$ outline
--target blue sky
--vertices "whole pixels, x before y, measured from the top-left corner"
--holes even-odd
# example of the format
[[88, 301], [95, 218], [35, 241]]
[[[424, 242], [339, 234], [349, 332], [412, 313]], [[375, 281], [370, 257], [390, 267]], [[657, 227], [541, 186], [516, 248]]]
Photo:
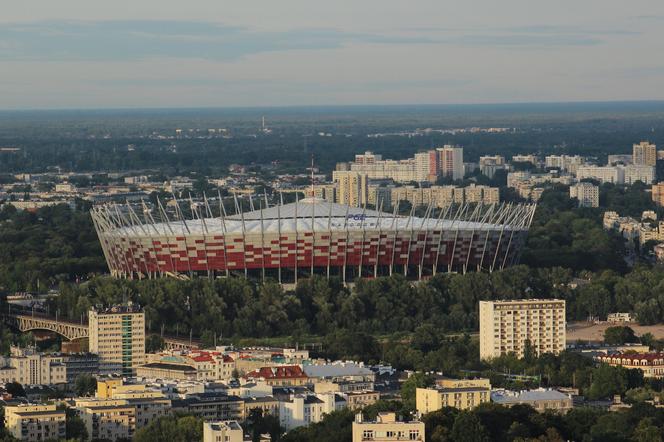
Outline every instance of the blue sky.
[[295, 0], [234, 2], [215, 0], [145, 0], [98, 2], [78, 0], [35, 0], [4, 5], [0, 21], [0, 109], [29, 108], [184, 107], [201, 106], [268, 106], [291, 105], [471, 103], [664, 99], [664, 3], [660, 0], [584, 0], [549, 2], [538, 0], [470, 0], [462, 1], [430, 0], [337, 0], [333, 2]]

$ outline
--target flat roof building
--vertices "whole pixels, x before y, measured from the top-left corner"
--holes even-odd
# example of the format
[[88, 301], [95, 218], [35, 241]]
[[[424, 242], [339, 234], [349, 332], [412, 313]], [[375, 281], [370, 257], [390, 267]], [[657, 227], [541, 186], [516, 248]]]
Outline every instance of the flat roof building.
[[55, 405], [22, 405], [6, 405], [4, 408], [4, 419], [5, 429], [15, 438], [19, 440], [31, 441], [46, 440], [57, 440], [64, 439], [66, 435], [66, 418], [64, 410], [58, 410]]
[[416, 408], [419, 414], [425, 414], [442, 409], [444, 407], [453, 407], [462, 410], [472, 409], [482, 403], [489, 402], [490, 400], [491, 385], [488, 379], [476, 379], [472, 380], [446, 380], [434, 387], [428, 388], [416, 388]]
[[489, 359], [513, 352], [519, 357], [523, 357], [528, 343], [537, 355], [548, 353], [558, 354], [565, 349], [566, 341], [565, 301], [554, 299], [521, 299], [514, 300], [480, 301], [479, 306], [480, 332], [480, 359]]
[[378, 414], [375, 421], [368, 422], [363, 420], [362, 412], [358, 412], [352, 426], [352, 442], [375, 441], [373, 442], [412, 441], [425, 441], [425, 424], [420, 421], [413, 421], [407, 422], [397, 421], [395, 412], [382, 412]]
[[242, 428], [237, 421], [232, 420], [230, 421], [216, 421], [204, 422], [203, 427], [203, 442], [243, 442], [244, 438]]
[[135, 369], [146, 362], [145, 349], [145, 321], [144, 312], [138, 306], [126, 305], [100, 309], [92, 308], [89, 312], [89, 347], [90, 351], [99, 355], [100, 370], [102, 374], [113, 374], [120, 373], [124, 375], [132, 375]]

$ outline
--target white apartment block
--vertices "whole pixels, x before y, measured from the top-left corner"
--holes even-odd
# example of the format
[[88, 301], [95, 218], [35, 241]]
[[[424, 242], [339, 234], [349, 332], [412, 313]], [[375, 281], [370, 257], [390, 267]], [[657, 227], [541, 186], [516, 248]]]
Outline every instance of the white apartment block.
[[565, 349], [566, 335], [565, 322], [565, 301], [554, 299], [523, 299], [515, 300], [479, 301], [480, 334], [480, 358], [486, 360], [513, 352], [519, 357], [523, 357], [528, 342], [537, 355], [548, 353], [558, 354]]
[[550, 155], [545, 157], [545, 168], [553, 168], [557, 169], [574, 174], [575, 174], [578, 168], [585, 163], [585, 158], [580, 156], [554, 155]]
[[585, 165], [578, 168], [576, 174], [577, 180], [590, 179], [596, 180], [602, 183], [610, 183], [620, 185], [625, 183], [625, 167], [621, 166], [601, 166]]
[[321, 421], [324, 415], [346, 407], [346, 402], [343, 397], [333, 392], [328, 393], [314, 394], [293, 394], [288, 401], [279, 401], [279, 414], [280, 424], [285, 430], [289, 431], [295, 428], [312, 424]]
[[571, 185], [569, 190], [570, 194], [570, 198], [577, 198], [579, 202], [579, 207], [599, 207], [599, 187], [590, 183], [586, 182], [582, 182], [572, 186]]
[[625, 184], [631, 185], [639, 181], [645, 184], [652, 184], [655, 180], [655, 166], [645, 165], [638, 165], [634, 164], [625, 166]]

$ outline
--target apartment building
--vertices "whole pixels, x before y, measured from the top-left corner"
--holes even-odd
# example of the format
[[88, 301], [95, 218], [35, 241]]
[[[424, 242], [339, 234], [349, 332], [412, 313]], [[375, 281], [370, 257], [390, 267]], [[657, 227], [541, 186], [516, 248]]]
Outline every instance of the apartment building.
[[336, 186], [336, 199], [338, 203], [348, 205], [352, 207], [359, 207], [365, 205], [368, 201], [368, 174], [354, 171], [333, 171], [333, 180]]
[[362, 413], [358, 412], [352, 425], [352, 442], [374, 441], [375, 442], [412, 441], [425, 441], [425, 426], [424, 422], [418, 421], [410, 421], [408, 422], [398, 421], [394, 412], [379, 412], [375, 421], [364, 421]]
[[138, 307], [130, 304], [125, 306], [116, 306], [108, 308], [92, 308], [89, 312], [89, 347], [90, 351], [99, 355], [100, 361], [100, 371], [104, 374], [121, 373], [125, 375], [131, 375], [137, 367], [146, 363], [145, 348], [145, 321], [144, 312]]
[[491, 389], [490, 381], [485, 379], [461, 380], [447, 379], [433, 387], [416, 389], [416, 408], [419, 414], [424, 414], [439, 410], [444, 407], [453, 407], [462, 410], [471, 409], [482, 403], [489, 402]]
[[565, 301], [554, 299], [522, 299], [516, 300], [479, 301], [480, 328], [480, 359], [489, 359], [513, 352], [519, 357], [523, 357], [528, 343], [538, 356], [545, 353], [558, 354], [565, 349], [566, 336], [565, 323]]
[[395, 205], [399, 201], [409, 201], [414, 207], [432, 205], [439, 208], [446, 207], [452, 204], [471, 203], [494, 204], [499, 202], [500, 198], [499, 188], [472, 184], [466, 187], [446, 186], [432, 186], [427, 188], [423, 188], [412, 186], [393, 187], [389, 188], [391, 192], [390, 199]]
[[464, 170], [463, 159], [463, 148], [449, 145], [446, 145], [442, 148], [437, 148], [438, 155], [440, 166], [440, 174], [445, 177], [449, 177], [455, 180], [463, 179]]
[[289, 400], [279, 401], [279, 413], [280, 425], [287, 431], [321, 421], [324, 415], [342, 409], [346, 407], [346, 401], [341, 395], [334, 393], [323, 393], [321, 394], [294, 394], [290, 395]]
[[655, 180], [655, 166], [643, 165], [627, 165], [624, 170], [625, 174], [625, 184], [631, 185], [639, 181], [645, 184], [652, 184]]
[[570, 198], [577, 198], [579, 207], [599, 207], [599, 187], [588, 182], [582, 182], [572, 186], [571, 185], [569, 190]]
[[576, 176], [577, 180], [590, 179], [596, 180], [602, 183], [610, 183], [620, 185], [625, 183], [625, 166], [604, 166], [584, 165], [577, 168]]
[[529, 163], [535, 166], [539, 165], [539, 159], [536, 155], [530, 154], [528, 155], [514, 155], [512, 158], [512, 162], [525, 163]]
[[244, 438], [243, 430], [237, 421], [214, 421], [204, 422], [203, 427], [203, 442], [243, 442]]
[[65, 438], [66, 434], [66, 415], [64, 410], [58, 410], [55, 405], [22, 405], [6, 405], [4, 408], [4, 425], [6, 430], [10, 435], [19, 440], [33, 441], [44, 440], [61, 440]]
[[545, 167], [548, 169], [556, 169], [573, 174], [577, 172], [578, 167], [579, 167], [585, 163], [585, 158], [580, 156], [556, 155], [550, 155], [545, 157]]
[[500, 170], [504, 170], [509, 171], [509, 166], [506, 162], [504, 157], [500, 155], [496, 155], [494, 156], [481, 156], [479, 160], [479, 168], [481, 173], [491, 179], [495, 176], [496, 172]]
[[653, 201], [656, 205], [661, 206], [659, 207], [664, 206], [664, 182], [658, 182], [660, 183], [653, 184], [651, 188], [651, 196]]
[[641, 142], [633, 145], [633, 159], [632, 161], [634, 165], [656, 166], [657, 157], [657, 151], [655, 145], [646, 141]]
[[284, 386], [299, 386], [306, 385], [310, 380], [301, 367], [297, 365], [292, 365], [290, 366], [286, 366], [264, 367], [250, 372], [245, 375], [246, 378], [251, 379], [263, 379], [267, 385], [283, 387]]
[[59, 385], [67, 383], [67, 370], [62, 356], [42, 353], [37, 351], [33, 348], [23, 348], [12, 346], [10, 348], [10, 356], [4, 359], [4, 364], [1, 363], [2, 359], [0, 356], [0, 364], [5, 366], [0, 372], [0, 383], [15, 382], [25, 385]]

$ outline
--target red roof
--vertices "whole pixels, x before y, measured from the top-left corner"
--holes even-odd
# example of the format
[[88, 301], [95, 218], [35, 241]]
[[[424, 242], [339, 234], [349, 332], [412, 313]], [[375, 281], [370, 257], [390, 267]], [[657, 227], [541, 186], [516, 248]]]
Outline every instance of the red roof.
[[263, 367], [258, 370], [255, 370], [247, 374], [246, 377], [270, 379], [278, 379], [301, 378], [309, 378], [303, 371], [301, 367], [297, 365], [291, 366]]
[[664, 353], [630, 353], [628, 354], [622, 353], [611, 354], [603, 357], [607, 358], [618, 358], [622, 359], [642, 361], [642, 360], [651, 361], [660, 359], [664, 359]]

